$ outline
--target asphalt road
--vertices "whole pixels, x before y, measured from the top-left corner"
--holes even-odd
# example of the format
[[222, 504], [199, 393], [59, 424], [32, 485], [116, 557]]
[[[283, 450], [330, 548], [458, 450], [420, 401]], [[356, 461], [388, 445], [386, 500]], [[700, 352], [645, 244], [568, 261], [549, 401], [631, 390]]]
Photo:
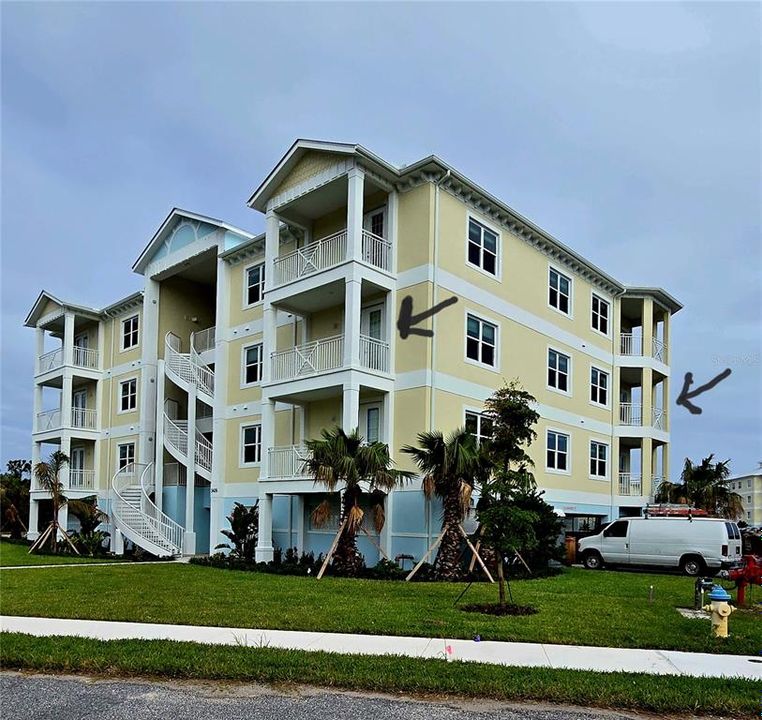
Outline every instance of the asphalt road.
[[640, 716], [602, 711], [588, 711], [547, 707], [512, 706], [490, 702], [466, 701], [462, 703], [426, 701], [304, 688], [285, 691], [257, 685], [213, 683], [180, 683], [98, 679], [64, 676], [29, 675], [5, 672], [0, 674], [0, 716], [4, 720], [80, 720], [99, 718], [110, 720], [307, 720], [356, 720], [360, 718], [376, 720], [453, 720], [460, 717], [469, 720], [622, 720]]

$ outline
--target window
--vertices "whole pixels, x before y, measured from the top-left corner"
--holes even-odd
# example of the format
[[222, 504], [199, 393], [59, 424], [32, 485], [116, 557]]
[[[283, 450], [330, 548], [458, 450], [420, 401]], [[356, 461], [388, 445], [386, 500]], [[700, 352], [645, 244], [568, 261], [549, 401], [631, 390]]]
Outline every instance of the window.
[[592, 328], [607, 336], [608, 334], [609, 312], [609, 303], [593, 293], [592, 298], [592, 313], [591, 320]]
[[547, 450], [546, 465], [547, 469], [562, 471], [567, 471], [568, 467], [568, 458], [569, 436], [565, 434], [549, 430], [547, 433]]
[[261, 425], [251, 425], [242, 427], [242, 435], [241, 439], [242, 451], [242, 460], [243, 464], [258, 464], [261, 460]]
[[628, 521], [616, 521], [607, 527], [603, 532], [604, 537], [625, 538], [627, 537], [628, 525]]
[[605, 406], [607, 405], [609, 374], [597, 368], [591, 367], [591, 385], [590, 398], [591, 402]]
[[365, 440], [369, 443], [375, 443], [380, 441], [380, 409], [376, 407], [367, 409], [366, 418], [367, 431]]
[[467, 411], [465, 414], [465, 425], [466, 431], [475, 437], [478, 444], [485, 440], [491, 439], [493, 431], [492, 420], [489, 418], [479, 413]]
[[567, 315], [570, 315], [570, 305], [571, 279], [551, 267], [549, 274], [549, 302], [550, 306]]
[[122, 469], [135, 462], [135, 443], [118, 444], [118, 469]]
[[139, 317], [136, 315], [122, 321], [122, 350], [126, 350], [137, 346], [139, 339]]
[[473, 219], [469, 219], [468, 236], [468, 262], [482, 269], [486, 272], [492, 275], [497, 275], [497, 252], [498, 234]]
[[496, 364], [496, 341], [497, 327], [494, 325], [469, 314], [467, 320], [466, 356], [470, 359], [494, 368]]
[[137, 403], [137, 378], [133, 378], [119, 383], [120, 393], [120, 412], [128, 412], [136, 409]]
[[264, 291], [265, 271], [264, 264], [260, 264], [246, 269], [246, 301], [247, 305], [252, 305], [262, 300]]
[[590, 441], [590, 474], [592, 477], [603, 478], [607, 477], [607, 467], [608, 445], [595, 441]]
[[244, 348], [243, 373], [243, 381], [246, 385], [260, 382], [262, 378], [263, 350], [262, 343]]
[[550, 349], [548, 352], [548, 386], [555, 389], [565, 392], [569, 392], [569, 375], [570, 357], [554, 350]]

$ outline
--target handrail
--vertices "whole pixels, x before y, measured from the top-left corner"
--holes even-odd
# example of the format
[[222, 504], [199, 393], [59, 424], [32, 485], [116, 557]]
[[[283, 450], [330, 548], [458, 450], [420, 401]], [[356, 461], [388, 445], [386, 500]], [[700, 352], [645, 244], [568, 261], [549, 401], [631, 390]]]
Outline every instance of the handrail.
[[197, 465], [211, 473], [212, 467], [213, 446], [211, 442], [196, 428], [196, 451], [195, 460]]
[[[173, 420], [164, 413], [164, 439], [183, 456], [188, 457], [189, 437], [187, 420]], [[213, 445], [196, 427], [195, 434], [195, 453], [194, 460], [199, 467], [211, 473], [212, 468]]]
[[270, 359], [272, 380], [278, 381], [314, 375], [323, 372], [340, 368], [343, 364], [344, 335], [335, 335], [329, 337], [316, 340], [281, 351], [271, 353]]
[[384, 372], [389, 372], [389, 343], [363, 334], [360, 334], [360, 361], [363, 366], [373, 370]]
[[[175, 554], [180, 554], [183, 548], [184, 528], [178, 523], [161, 511], [158, 507], [150, 498], [151, 491], [155, 492], [155, 478], [153, 470], [154, 463], [149, 463], [142, 472], [140, 480], [141, 490], [141, 510], [148, 522], [161, 538], [165, 540], [176, 552]], [[151, 485], [150, 490], [146, 485], [146, 478], [150, 473]]]
[[212, 326], [201, 331], [195, 332], [191, 335], [191, 344], [199, 354], [214, 349], [216, 340], [216, 326]]
[[72, 407], [71, 420], [72, 427], [84, 429], [89, 429], [93, 430], [97, 429], [97, 409]]
[[666, 362], [666, 344], [662, 341], [654, 337], [652, 340], [652, 357], [657, 360], [661, 362]]
[[180, 339], [169, 331], [165, 337], [165, 361], [168, 368], [183, 381], [194, 385], [201, 391], [210, 396], [214, 395], [214, 373], [201, 359], [197, 351], [191, 343], [190, 353], [181, 353], [180, 348]]
[[76, 366], [89, 369], [97, 369], [99, 361], [99, 354], [97, 349], [74, 346], [73, 349], [73, 364]]
[[36, 430], [39, 432], [60, 428], [62, 424], [61, 408], [39, 412], [36, 417]]
[[391, 243], [382, 237], [367, 230], [362, 230], [362, 259], [372, 265], [387, 271], [391, 271]]
[[46, 352], [38, 357], [38, 372], [41, 373], [47, 372], [57, 368], [63, 365], [63, 348], [59, 347], [51, 351]]
[[70, 468], [69, 473], [69, 488], [73, 490], [85, 489], [89, 490], [95, 488], [95, 470], [82, 469], [74, 468]]
[[620, 424], [630, 426], [638, 426], [642, 425], [642, 403], [620, 402]]
[[317, 240], [282, 256], [274, 259], [274, 284], [277, 286], [337, 265], [347, 259], [347, 230], [341, 231]]
[[642, 336], [631, 333], [620, 333], [620, 355], [627, 356], [642, 356], [643, 352], [642, 341]]
[[268, 477], [273, 478], [297, 477], [309, 475], [306, 463], [309, 458], [309, 452], [305, 445], [290, 445], [288, 446], [275, 446], [268, 449], [269, 460], [268, 469]]
[[642, 493], [642, 483], [640, 475], [627, 472], [619, 472], [619, 494], [625, 496], [640, 496]]

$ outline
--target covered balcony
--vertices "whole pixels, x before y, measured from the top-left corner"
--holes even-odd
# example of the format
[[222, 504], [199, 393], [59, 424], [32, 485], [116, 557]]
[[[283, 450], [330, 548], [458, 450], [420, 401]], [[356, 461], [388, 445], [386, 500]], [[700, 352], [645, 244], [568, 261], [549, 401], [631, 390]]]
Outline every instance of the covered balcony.
[[80, 429], [94, 431], [98, 430], [98, 415], [97, 410], [85, 408], [72, 407], [70, 412], [69, 423], [64, 423], [63, 412], [60, 408], [44, 411], [37, 414], [35, 428], [35, 432], [47, 432], [61, 429], [65, 426], [74, 429]]

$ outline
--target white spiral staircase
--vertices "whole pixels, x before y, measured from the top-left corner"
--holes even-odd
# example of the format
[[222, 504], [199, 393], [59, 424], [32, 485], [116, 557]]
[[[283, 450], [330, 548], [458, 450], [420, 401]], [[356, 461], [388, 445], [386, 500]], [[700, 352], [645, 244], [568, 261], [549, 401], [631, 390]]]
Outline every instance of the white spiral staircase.
[[165, 337], [165, 370], [167, 375], [173, 382], [184, 390], [189, 391], [191, 386], [195, 386], [198, 397], [209, 406], [213, 405], [215, 373], [201, 358], [194, 345], [193, 338], [191, 338], [189, 353], [181, 353], [181, 340], [169, 331]]
[[[164, 417], [164, 446], [175, 459], [187, 467], [189, 460], [189, 430], [187, 420], [172, 419], [165, 412]], [[196, 427], [194, 436], [195, 466], [196, 472], [205, 479], [211, 481], [212, 461], [212, 444]]]
[[111, 507], [113, 522], [125, 537], [148, 552], [160, 557], [182, 555], [184, 528], [160, 510], [150, 498], [150, 494], [155, 491], [155, 481], [152, 462], [147, 465], [131, 463], [118, 471], [112, 478], [112, 502]]

